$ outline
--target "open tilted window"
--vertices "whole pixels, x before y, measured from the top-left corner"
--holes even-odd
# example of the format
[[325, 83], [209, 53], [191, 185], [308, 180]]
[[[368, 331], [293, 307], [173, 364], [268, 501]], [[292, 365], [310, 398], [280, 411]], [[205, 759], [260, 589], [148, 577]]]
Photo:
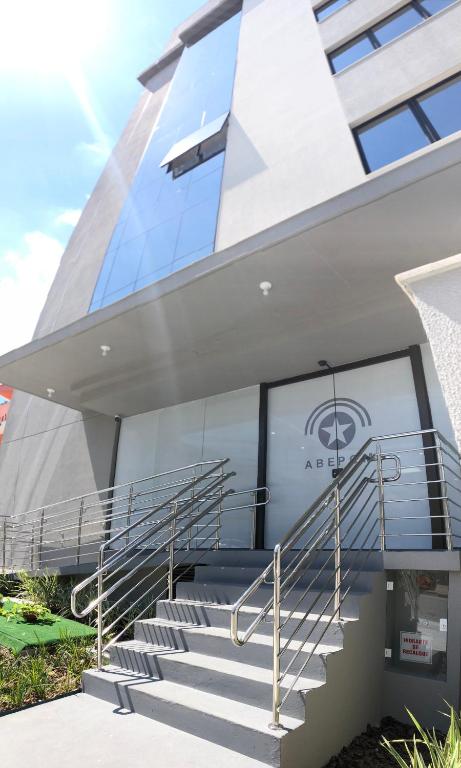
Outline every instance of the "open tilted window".
[[167, 167], [167, 171], [172, 173], [173, 177], [176, 178], [221, 152], [225, 149], [229, 112], [227, 112], [216, 119], [206, 124], [174, 145], [160, 163], [160, 167]]

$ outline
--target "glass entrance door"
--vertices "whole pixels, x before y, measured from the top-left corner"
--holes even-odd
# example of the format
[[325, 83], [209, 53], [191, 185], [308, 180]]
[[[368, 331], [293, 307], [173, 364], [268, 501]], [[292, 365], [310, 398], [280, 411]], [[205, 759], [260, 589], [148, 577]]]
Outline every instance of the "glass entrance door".
[[[268, 396], [268, 447], [267, 482], [271, 491], [272, 499], [266, 511], [265, 536], [265, 548], [272, 548], [332, 481], [333, 471], [344, 466], [369, 437], [417, 430], [421, 429], [410, 360], [408, 356], [397, 359], [347, 370], [335, 374], [336, 402], [333, 397], [333, 383], [331, 374], [294, 383], [270, 388]], [[424, 536], [412, 542], [395, 539], [392, 543], [388, 542], [389, 548], [425, 548], [431, 546], [431, 536]], [[416, 513], [423, 518], [415, 524], [414, 530], [430, 534], [429, 504], [418, 504]], [[411, 504], [393, 504], [392, 514], [413, 515]], [[411, 493], [411, 487], [402, 487], [398, 489], [401, 494]], [[421, 447], [421, 437], [414, 437], [414, 447]]]

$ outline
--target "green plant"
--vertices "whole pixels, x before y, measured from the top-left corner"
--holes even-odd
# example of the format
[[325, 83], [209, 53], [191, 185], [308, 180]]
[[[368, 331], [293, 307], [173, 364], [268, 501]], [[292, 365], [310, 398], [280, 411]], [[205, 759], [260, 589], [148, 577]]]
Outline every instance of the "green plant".
[[[461, 717], [454, 711], [453, 707], [449, 707], [448, 719], [450, 723], [446, 736], [442, 737], [438, 735], [435, 730], [426, 731], [411, 713], [407, 710], [415, 729], [416, 733], [411, 740], [396, 740], [391, 742], [383, 738], [383, 746], [394, 759], [400, 768], [461, 768]], [[395, 745], [404, 745], [404, 754], [402, 755]]]
[[14, 596], [17, 591], [17, 582], [14, 575], [5, 573], [0, 573], [0, 594], [7, 596]]
[[70, 614], [70, 589], [62, 579], [56, 574], [45, 572], [43, 575], [35, 576], [29, 574], [25, 571], [20, 571], [17, 573], [18, 585], [17, 596], [25, 600], [41, 604], [46, 607], [53, 613], [66, 616]]
[[28, 601], [24, 602], [2, 602], [0, 605], [0, 614], [8, 620], [23, 620], [29, 623], [50, 623], [56, 620], [52, 615], [48, 608], [38, 603]]
[[60, 641], [53, 645], [43, 645], [18, 654], [0, 647], [0, 714], [23, 706], [52, 698], [58, 695], [79, 690], [82, 672], [94, 665], [93, 640], [70, 638], [64, 631]]

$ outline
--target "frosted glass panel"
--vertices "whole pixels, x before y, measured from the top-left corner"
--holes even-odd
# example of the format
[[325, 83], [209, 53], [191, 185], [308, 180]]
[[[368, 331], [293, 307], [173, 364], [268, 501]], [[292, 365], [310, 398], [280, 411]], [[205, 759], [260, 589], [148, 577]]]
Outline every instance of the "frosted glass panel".
[[[332, 382], [331, 377], [321, 377], [269, 390], [268, 453], [268, 483], [273, 498], [266, 514], [266, 546], [273, 547], [333, 480], [332, 472], [336, 465], [338, 447], [339, 466], [343, 468], [368, 437], [421, 429], [410, 363], [408, 357], [336, 374], [336, 388], [338, 403], [348, 398], [346, 405], [337, 407], [338, 432], [336, 437]], [[390, 535], [402, 531], [398, 521], [389, 525], [388, 548], [431, 548], [431, 537], [404, 540]], [[410, 515], [412, 508], [410, 504], [391, 504], [389, 516]], [[413, 487], [393, 489], [390, 483], [386, 498], [392, 500], [397, 494], [402, 498], [414, 491]], [[414, 532], [431, 532], [428, 519], [414, 522]], [[424, 502], [418, 505], [415, 514], [428, 515], [428, 503]], [[420, 448], [420, 438], [415, 438], [405, 443], [404, 448]], [[404, 476], [409, 481], [414, 479], [410, 469]], [[425, 461], [421, 455], [413, 464], [420, 464]], [[426, 486], [420, 496], [427, 494]]]

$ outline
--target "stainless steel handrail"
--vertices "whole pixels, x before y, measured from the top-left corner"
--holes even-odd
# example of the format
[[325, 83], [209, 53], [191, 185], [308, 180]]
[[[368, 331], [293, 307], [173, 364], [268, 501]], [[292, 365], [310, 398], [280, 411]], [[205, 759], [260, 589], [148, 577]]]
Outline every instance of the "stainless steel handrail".
[[[460, 457], [455, 447], [434, 428], [369, 438], [341, 473], [300, 517], [274, 549], [272, 561], [243, 593], [231, 608], [230, 636], [233, 644], [243, 646], [256, 631], [261, 622], [272, 616], [273, 626], [273, 685], [272, 728], [279, 728], [281, 709], [319, 645], [330, 625], [341, 620], [342, 606], [373, 551], [377, 548], [385, 551], [389, 538], [399, 537], [444, 536], [447, 549], [453, 548], [453, 538], [461, 539], [460, 533], [453, 534], [452, 521], [461, 521], [449, 511], [450, 503], [461, 508], [461, 497], [458, 502], [448, 494], [449, 485], [445, 475], [444, 452], [455, 465], [451, 473], [461, 480]], [[441, 513], [422, 516], [412, 514], [395, 518], [386, 516], [386, 505], [390, 503], [413, 503], [413, 498], [386, 499], [385, 486], [400, 489], [418, 486], [426, 488], [426, 494], [415, 500], [441, 504]], [[239, 612], [262, 587], [272, 584], [272, 594], [243, 633], [239, 632]], [[319, 616], [302, 639], [283, 670], [281, 665], [286, 651], [302, 629], [307, 627], [306, 621], [314, 608]], [[382, 452], [381, 442], [404, 441], [410, 438], [430, 439], [432, 444], [406, 447], [387, 453]], [[282, 622], [282, 605], [310, 570], [314, 574]], [[410, 527], [415, 520], [443, 521], [444, 529], [440, 532], [423, 533]], [[299, 607], [303, 610], [302, 616], [287, 639], [282, 639], [282, 631]], [[430, 457], [436, 455], [420, 465], [402, 466], [402, 456], [421, 454]], [[399, 482], [403, 472], [420, 470], [426, 474], [422, 481]], [[410, 526], [409, 530], [393, 532], [388, 530], [388, 524], [396, 520]], [[313, 632], [324, 617], [321, 635], [306, 649]], [[332, 561], [334, 566], [324, 586], [319, 580], [327, 574], [326, 565]], [[384, 463], [390, 460], [395, 463], [395, 472], [389, 476]], [[327, 559], [320, 569], [315, 563], [321, 551]], [[438, 474], [434, 479], [426, 475], [430, 467]], [[298, 669], [294, 667], [304, 653], [305, 657]], [[452, 492], [461, 494], [461, 488], [453, 487]], [[346, 553], [352, 562], [345, 566]], [[353, 566], [358, 560], [358, 567], [354, 573]], [[372, 490], [363, 496], [366, 487]], [[310, 598], [311, 590], [317, 592]]]

